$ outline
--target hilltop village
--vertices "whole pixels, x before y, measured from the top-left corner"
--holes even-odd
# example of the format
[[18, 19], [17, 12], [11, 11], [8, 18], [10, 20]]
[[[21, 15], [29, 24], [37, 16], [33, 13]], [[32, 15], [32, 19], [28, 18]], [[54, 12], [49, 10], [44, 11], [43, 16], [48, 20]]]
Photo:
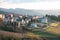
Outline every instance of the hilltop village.
[[[51, 26], [49, 25], [56, 26], [60, 26], [56, 24], [56, 25], [54, 25], [55, 23], [53, 22], [57, 22], [52, 20], [48, 17], [46, 16], [34, 16], [22, 15], [15, 15], [11, 13], [12, 14], [0, 14], [0, 25], [2, 30], [11, 31], [16, 32], [14, 31], [19, 32], [23, 31], [21, 30], [25, 31], [30, 30], [36, 31], [34, 28], [40, 29], [37, 31], [41, 31], [39, 30], [44, 29], [47, 27], [47, 28]], [[34, 29], [35, 30], [33, 30], [33, 29]]]
[[[60, 30], [59, 32], [60, 28], [60, 22], [56, 20], [56, 16], [52, 16], [54, 17], [50, 16], [46, 15], [47, 16], [39, 16], [33, 15], [35, 16], [23, 15], [18, 15], [11, 13], [9, 14], [0, 14], [0, 33], [1, 39], [9, 39], [7, 40], [11, 39], [16, 40], [14, 39], [18, 40], [19, 39], [26, 40], [24, 39], [29, 40], [34, 40], [32, 39], [40, 40], [41, 38], [39, 37], [43, 37], [42, 40], [49, 39], [50, 36], [51, 37], [57, 37], [58, 40], [58, 36], [60, 36]], [[48, 38], [46, 38], [47, 36]], [[59, 15], [59, 17], [60, 17], [60, 16]], [[53, 21], [53, 19], [54, 19], [54, 20]], [[51, 39], [52, 39], [53, 38], [51, 38]], [[56, 38], [55, 38], [55, 39], [56, 39]]]
[[50, 19], [49, 18], [45, 16], [41, 17], [37, 16], [29, 16], [25, 15], [27, 16], [23, 15], [16, 16], [13, 14], [9, 14], [3, 15], [5, 14], [0, 14], [0, 19], [2, 19], [2, 21], [0, 22], [2, 22], [0, 26], [5, 25], [5, 26], [9, 26], [9, 25], [13, 27], [21, 28], [23, 26], [31, 29], [34, 28], [42, 28], [47, 27], [48, 23], [48, 22]]

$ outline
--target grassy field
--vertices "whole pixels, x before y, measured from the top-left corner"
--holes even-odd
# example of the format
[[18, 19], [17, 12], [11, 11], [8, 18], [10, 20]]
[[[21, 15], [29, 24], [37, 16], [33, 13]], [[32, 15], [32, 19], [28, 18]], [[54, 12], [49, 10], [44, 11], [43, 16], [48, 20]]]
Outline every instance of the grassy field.
[[17, 33], [4, 31], [0, 31], [0, 40], [31, 40], [35, 38], [36, 39], [39, 37], [34, 35], [35, 34], [29, 33]]
[[60, 27], [50, 27], [46, 29], [47, 32], [60, 35]]
[[40, 31], [29, 31], [25, 33], [17, 33], [4, 31], [0, 30], [0, 40], [60, 40], [60, 27], [59, 27], [55, 25], [55, 27], [53, 26], [47, 28], [47, 26], [45, 29], [41, 30], [37, 29]]
[[36, 31], [31, 33], [35, 33], [33, 34], [38, 35], [42, 37], [57, 37], [58, 35], [50, 33], [43, 31]]
[[[49, 26], [51, 27], [46, 28], [45, 31], [47, 31], [47, 32], [55, 34], [60, 35], [60, 23], [55, 23], [51, 25]], [[58, 24], [59, 24], [59, 25], [58, 26]]]
[[17, 33], [4, 31], [0, 31], [0, 40], [60, 40], [60, 37], [56, 36], [56, 35], [45, 32], [33, 32], [21, 33]]

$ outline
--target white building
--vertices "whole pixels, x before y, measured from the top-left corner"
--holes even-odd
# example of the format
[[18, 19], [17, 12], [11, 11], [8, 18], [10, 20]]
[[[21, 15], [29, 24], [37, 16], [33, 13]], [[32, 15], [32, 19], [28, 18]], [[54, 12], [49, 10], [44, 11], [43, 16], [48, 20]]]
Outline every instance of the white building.
[[30, 27], [34, 28], [35, 26], [35, 28], [38, 27], [36, 23], [31, 23]]
[[48, 23], [48, 18], [47, 17], [43, 17], [41, 18], [40, 18], [37, 20], [41, 23]]
[[46, 17], [41, 19], [41, 23], [48, 23], [48, 19]]
[[0, 13], [0, 18], [3, 19], [5, 18], [5, 15], [1, 14]]
[[13, 14], [10, 14], [11, 19], [13, 16]]

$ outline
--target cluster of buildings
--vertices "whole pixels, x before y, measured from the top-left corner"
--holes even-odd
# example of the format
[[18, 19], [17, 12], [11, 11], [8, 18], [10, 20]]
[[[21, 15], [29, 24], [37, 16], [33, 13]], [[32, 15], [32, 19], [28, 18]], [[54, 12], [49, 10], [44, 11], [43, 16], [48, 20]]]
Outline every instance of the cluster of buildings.
[[8, 25], [9, 24], [15, 25], [17, 27], [25, 26], [34, 28], [35, 27], [39, 27], [45, 25], [49, 24], [48, 23], [49, 18], [48, 17], [44, 17], [34, 16], [29, 16], [25, 15], [27, 16], [23, 15], [25, 16], [22, 15], [16, 16], [13, 14], [5, 14], [7, 15], [3, 14], [0, 14], [0, 19], [2, 19], [4, 24]]

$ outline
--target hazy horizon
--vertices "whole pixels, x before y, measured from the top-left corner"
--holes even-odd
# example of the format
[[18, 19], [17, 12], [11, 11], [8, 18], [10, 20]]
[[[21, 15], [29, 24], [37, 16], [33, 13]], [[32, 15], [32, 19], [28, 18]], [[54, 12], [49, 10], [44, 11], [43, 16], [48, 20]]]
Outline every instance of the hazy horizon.
[[35, 10], [56, 10], [60, 9], [60, 0], [0, 0], [0, 8], [4, 8], [8, 9], [13, 8], [11, 9], [20, 8], [25, 9], [29, 9], [32, 10], [30, 9]]

